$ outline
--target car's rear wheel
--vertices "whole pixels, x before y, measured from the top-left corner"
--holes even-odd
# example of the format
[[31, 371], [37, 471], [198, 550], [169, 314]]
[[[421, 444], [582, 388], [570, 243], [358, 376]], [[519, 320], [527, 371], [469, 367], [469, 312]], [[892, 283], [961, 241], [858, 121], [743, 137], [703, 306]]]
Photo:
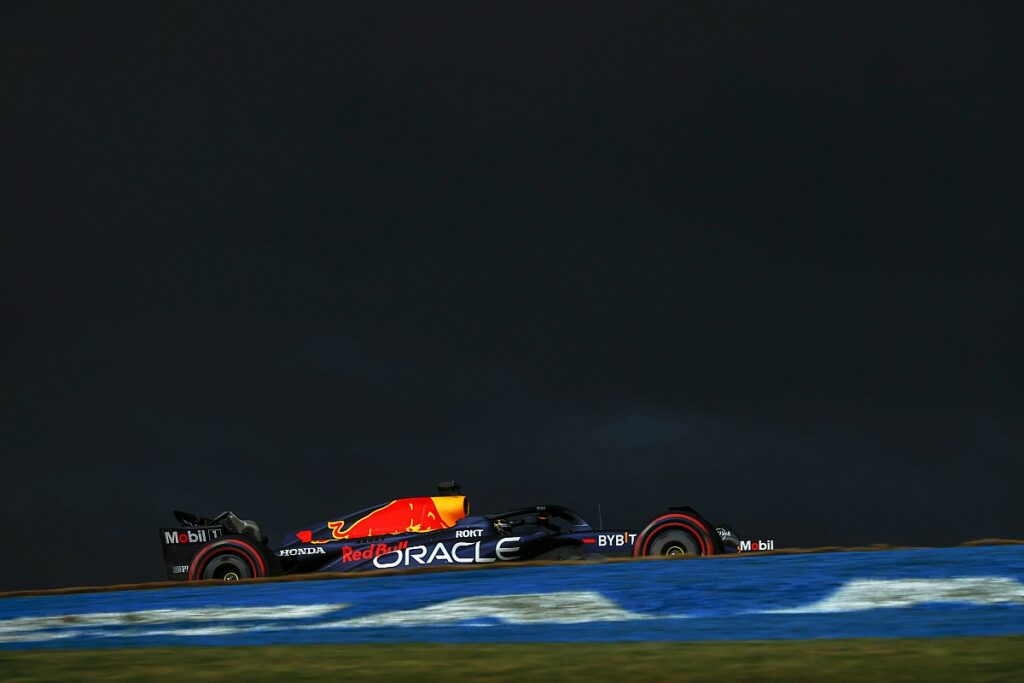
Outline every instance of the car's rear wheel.
[[204, 567], [202, 578], [226, 581], [235, 581], [243, 579], [252, 578], [252, 572], [248, 563], [239, 556], [225, 553], [212, 559]]
[[238, 536], [230, 536], [203, 547], [193, 557], [188, 576], [189, 580], [211, 580], [234, 581], [265, 576], [279, 572], [279, 568], [273, 562], [276, 558], [261, 544], [256, 544], [249, 538]]

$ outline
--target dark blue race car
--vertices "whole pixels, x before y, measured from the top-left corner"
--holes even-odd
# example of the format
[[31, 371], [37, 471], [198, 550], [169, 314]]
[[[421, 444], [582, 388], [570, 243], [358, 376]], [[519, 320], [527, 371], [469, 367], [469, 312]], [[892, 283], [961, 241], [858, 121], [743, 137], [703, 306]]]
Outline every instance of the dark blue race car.
[[634, 557], [687, 555], [704, 556], [737, 551], [739, 541], [728, 525], [712, 525], [691, 507], [671, 507], [639, 531], [597, 529], [571, 510], [558, 505], [536, 505], [495, 514], [471, 515], [468, 500], [453, 481], [438, 485], [440, 495], [397, 499], [288, 533], [280, 545], [270, 547], [258, 524], [228, 512], [209, 519], [176, 510], [174, 514], [180, 526], [160, 529], [167, 575], [172, 580], [231, 580], [299, 573], [402, 569], [431, 566], [484, 564], [530, 560], [579, 560], [606, 557]]

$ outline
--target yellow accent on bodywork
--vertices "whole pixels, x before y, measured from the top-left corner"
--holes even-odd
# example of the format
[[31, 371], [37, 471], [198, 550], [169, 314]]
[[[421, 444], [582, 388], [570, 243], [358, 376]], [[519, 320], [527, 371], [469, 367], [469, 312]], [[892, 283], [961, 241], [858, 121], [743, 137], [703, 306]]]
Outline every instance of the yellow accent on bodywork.
[[457, 521], [464, 518], [468, 513], [469, 507], [464, 496], [441, 496], [433, 497], [433, 502], [440, 516], [446, 527], [454, 526]]

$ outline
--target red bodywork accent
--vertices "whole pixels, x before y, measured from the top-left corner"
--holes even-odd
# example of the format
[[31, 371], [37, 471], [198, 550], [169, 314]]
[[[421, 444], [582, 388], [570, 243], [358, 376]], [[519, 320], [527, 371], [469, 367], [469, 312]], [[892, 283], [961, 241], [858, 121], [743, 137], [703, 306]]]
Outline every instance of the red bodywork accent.
[[304, 530], [296, 533], [296, 537], [303, 543], [310, 543], [312, 539], [312, 530]]
[[373, 511], [346, 527], [346, 521], [327, 522], [334, 539], [348, 539], [416, 532], [422, 532], [448, 528], [432, 497], [416, 497], [396, 500]]

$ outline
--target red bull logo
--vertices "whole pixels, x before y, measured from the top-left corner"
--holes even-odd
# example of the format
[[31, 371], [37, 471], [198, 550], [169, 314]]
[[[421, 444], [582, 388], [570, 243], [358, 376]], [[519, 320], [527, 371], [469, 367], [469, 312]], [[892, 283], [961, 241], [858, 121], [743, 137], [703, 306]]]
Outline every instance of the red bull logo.
[[392, 545], [383, 543], [375, 544], [371, 544], [365, 548], [361, 549], [355, 549], [349, 546], [342, 547], [341, 554], [342, 561], [346, 562], [358, 560], [369, 559], [382, 555], [403, 550], [408, 546], [408, 541], [402, 541]]
[[448, 528], [452, 526], [466, 515], [468, 510], [464, 496], [436, 496], [398, 499], [373, 511], [349, 525], [346, 520], [328, 522], [332, 537], [338, 540], [416, 532], [425, 532]]

